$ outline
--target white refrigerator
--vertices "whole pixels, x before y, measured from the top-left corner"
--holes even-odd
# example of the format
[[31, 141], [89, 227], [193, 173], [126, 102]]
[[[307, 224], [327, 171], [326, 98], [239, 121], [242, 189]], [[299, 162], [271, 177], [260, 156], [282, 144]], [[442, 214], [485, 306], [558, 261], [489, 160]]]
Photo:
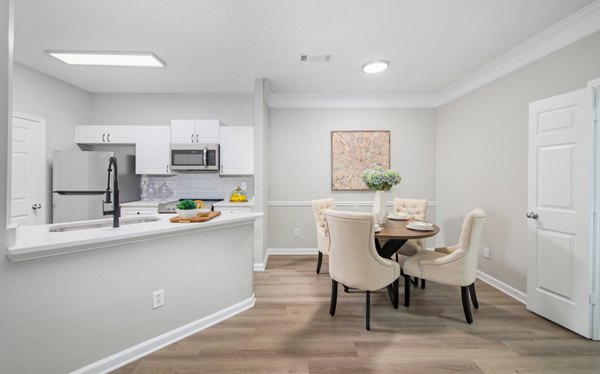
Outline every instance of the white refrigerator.
[[[95, 219], [103, 217], [103, 202], [106, 196], [109, 158], [113, 156], [117, 157], [118, 182], [121, 202], [135, 201], [140, 199], [140, 176], [135, 174], [135, 156], [113, 152], [83, 151], [55, 151], [53, 155], [53, 222], [56, 223]], [[111, 176], [110, 187], [113, 185]]]

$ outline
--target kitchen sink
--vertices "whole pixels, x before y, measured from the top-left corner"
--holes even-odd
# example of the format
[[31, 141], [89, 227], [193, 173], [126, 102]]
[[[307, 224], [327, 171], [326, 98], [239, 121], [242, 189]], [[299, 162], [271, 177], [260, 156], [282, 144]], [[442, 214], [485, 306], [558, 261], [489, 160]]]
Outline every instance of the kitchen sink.
[[[69, 224], [54, 225], [49, 228], [49, 232], [63, 232], [83, 230], [91, 229], [108, 227], [112, 227], [113, 223], [113, 219], [107, 219], [105, 220], [101, 220], [88, 222], [84, 222]], [[159, 221], [161, 218], [150, 216], [148, 217], [141, 217], [125, 218], [121, 218], [119, 222], [121, 226], [126, 225], [144, 223]]]

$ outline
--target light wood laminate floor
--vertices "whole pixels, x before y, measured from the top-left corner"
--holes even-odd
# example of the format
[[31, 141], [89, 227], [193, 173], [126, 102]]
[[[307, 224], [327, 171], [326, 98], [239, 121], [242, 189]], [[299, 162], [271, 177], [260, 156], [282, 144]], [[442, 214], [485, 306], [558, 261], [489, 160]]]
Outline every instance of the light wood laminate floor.
[[381, 291], [372, 295], [371, 332], [364, 329], [365, 298], [363, 293], [344, 293], [340, 287], [335, 318], [328, 315], [331, 284], [325, 255], [322, 274], [315, 274], [316, 256], [270, 256], [266, 271], [255, 273], [256, 304], [254, 308], [167, 347], [117, 370], [118, 374], [163, 373], [384, 373], [558, 373], [600, 373], [600, 344], [583, 338], [527, 311], [524, 305], [479, 280], [476, 284], [480, 308], [474, 312], [474, 324], [468, 325], [464, 320], [459, 289], [429, 282], [425, 290], [412, 288], [410, 308], [392, 309], [386, 291]]

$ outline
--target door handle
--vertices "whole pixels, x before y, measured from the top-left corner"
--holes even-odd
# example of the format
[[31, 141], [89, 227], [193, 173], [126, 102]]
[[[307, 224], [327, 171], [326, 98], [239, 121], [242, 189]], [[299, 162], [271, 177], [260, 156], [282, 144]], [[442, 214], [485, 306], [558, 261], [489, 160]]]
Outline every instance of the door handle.
[[208, 150], [206, 147], [203, 151], [203, 166], [205, 167], [209, 166], [207, 164], [207, 154]]
[[33, 210], [41, 209], [41, 204], [37, 203], [35, 204], [33, 204], [32, 207]]
[[527, 213], [526, 217], [532, 219], [536, 219], [538, 218], [538, 214], [536, 212], [532, 211], [532, 212]]
[[107, 142], [110, 142], [110, 134], [107, 134]]
[[102, 142], [105, 143], [106, 141], [105, 140], [105, 136], [107, 135], [103, 134], [102, 137]]

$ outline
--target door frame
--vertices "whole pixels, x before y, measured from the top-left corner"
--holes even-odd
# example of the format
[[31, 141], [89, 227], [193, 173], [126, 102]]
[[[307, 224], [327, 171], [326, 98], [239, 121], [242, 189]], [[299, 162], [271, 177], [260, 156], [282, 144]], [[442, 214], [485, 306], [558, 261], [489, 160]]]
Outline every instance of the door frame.
[[[48, 194], [49, 182], [47, 179], [46, 145], [46, 120], [42, 117], [27, 114], [19, 112], [13, 111], [11, 118], [11, 136], [9, 140], [10, 142], [9, 162], [12, 166], [12, 131], [13, 122], [12, 121], [14, 117], [37, 123], [40, 127], [40, 130], [42, 141], [40, 152], [42, 157], [43, 166], [41, 172], [41, 179], [43, 182], [42, 195], [40, 200], [43, 207], [47, 207], [44, 210], [44, 222], [50, 222], [51, 214], [51, 210], [48, 204]], [[10, 186], [12, 186], [12, 167], [11, 168], [11, 173], [7, 176], [9, 189], [8, 226], [8, 228], [16, 228], [16, 226], [10, 222], [11, 213], [10, 208], [11, 195]]]
[[600, 340], [600, 216], [600, 152], [600, 78], [588, 82], [587, 86], [592, 92], [592, 105], [593, 111], [592, 118], [593, 122], [594, 140], [594, 191], [593, 228], [592, 269], [592, 293], [590, 296], [590, 302], [592, 305], [592, 340]]

